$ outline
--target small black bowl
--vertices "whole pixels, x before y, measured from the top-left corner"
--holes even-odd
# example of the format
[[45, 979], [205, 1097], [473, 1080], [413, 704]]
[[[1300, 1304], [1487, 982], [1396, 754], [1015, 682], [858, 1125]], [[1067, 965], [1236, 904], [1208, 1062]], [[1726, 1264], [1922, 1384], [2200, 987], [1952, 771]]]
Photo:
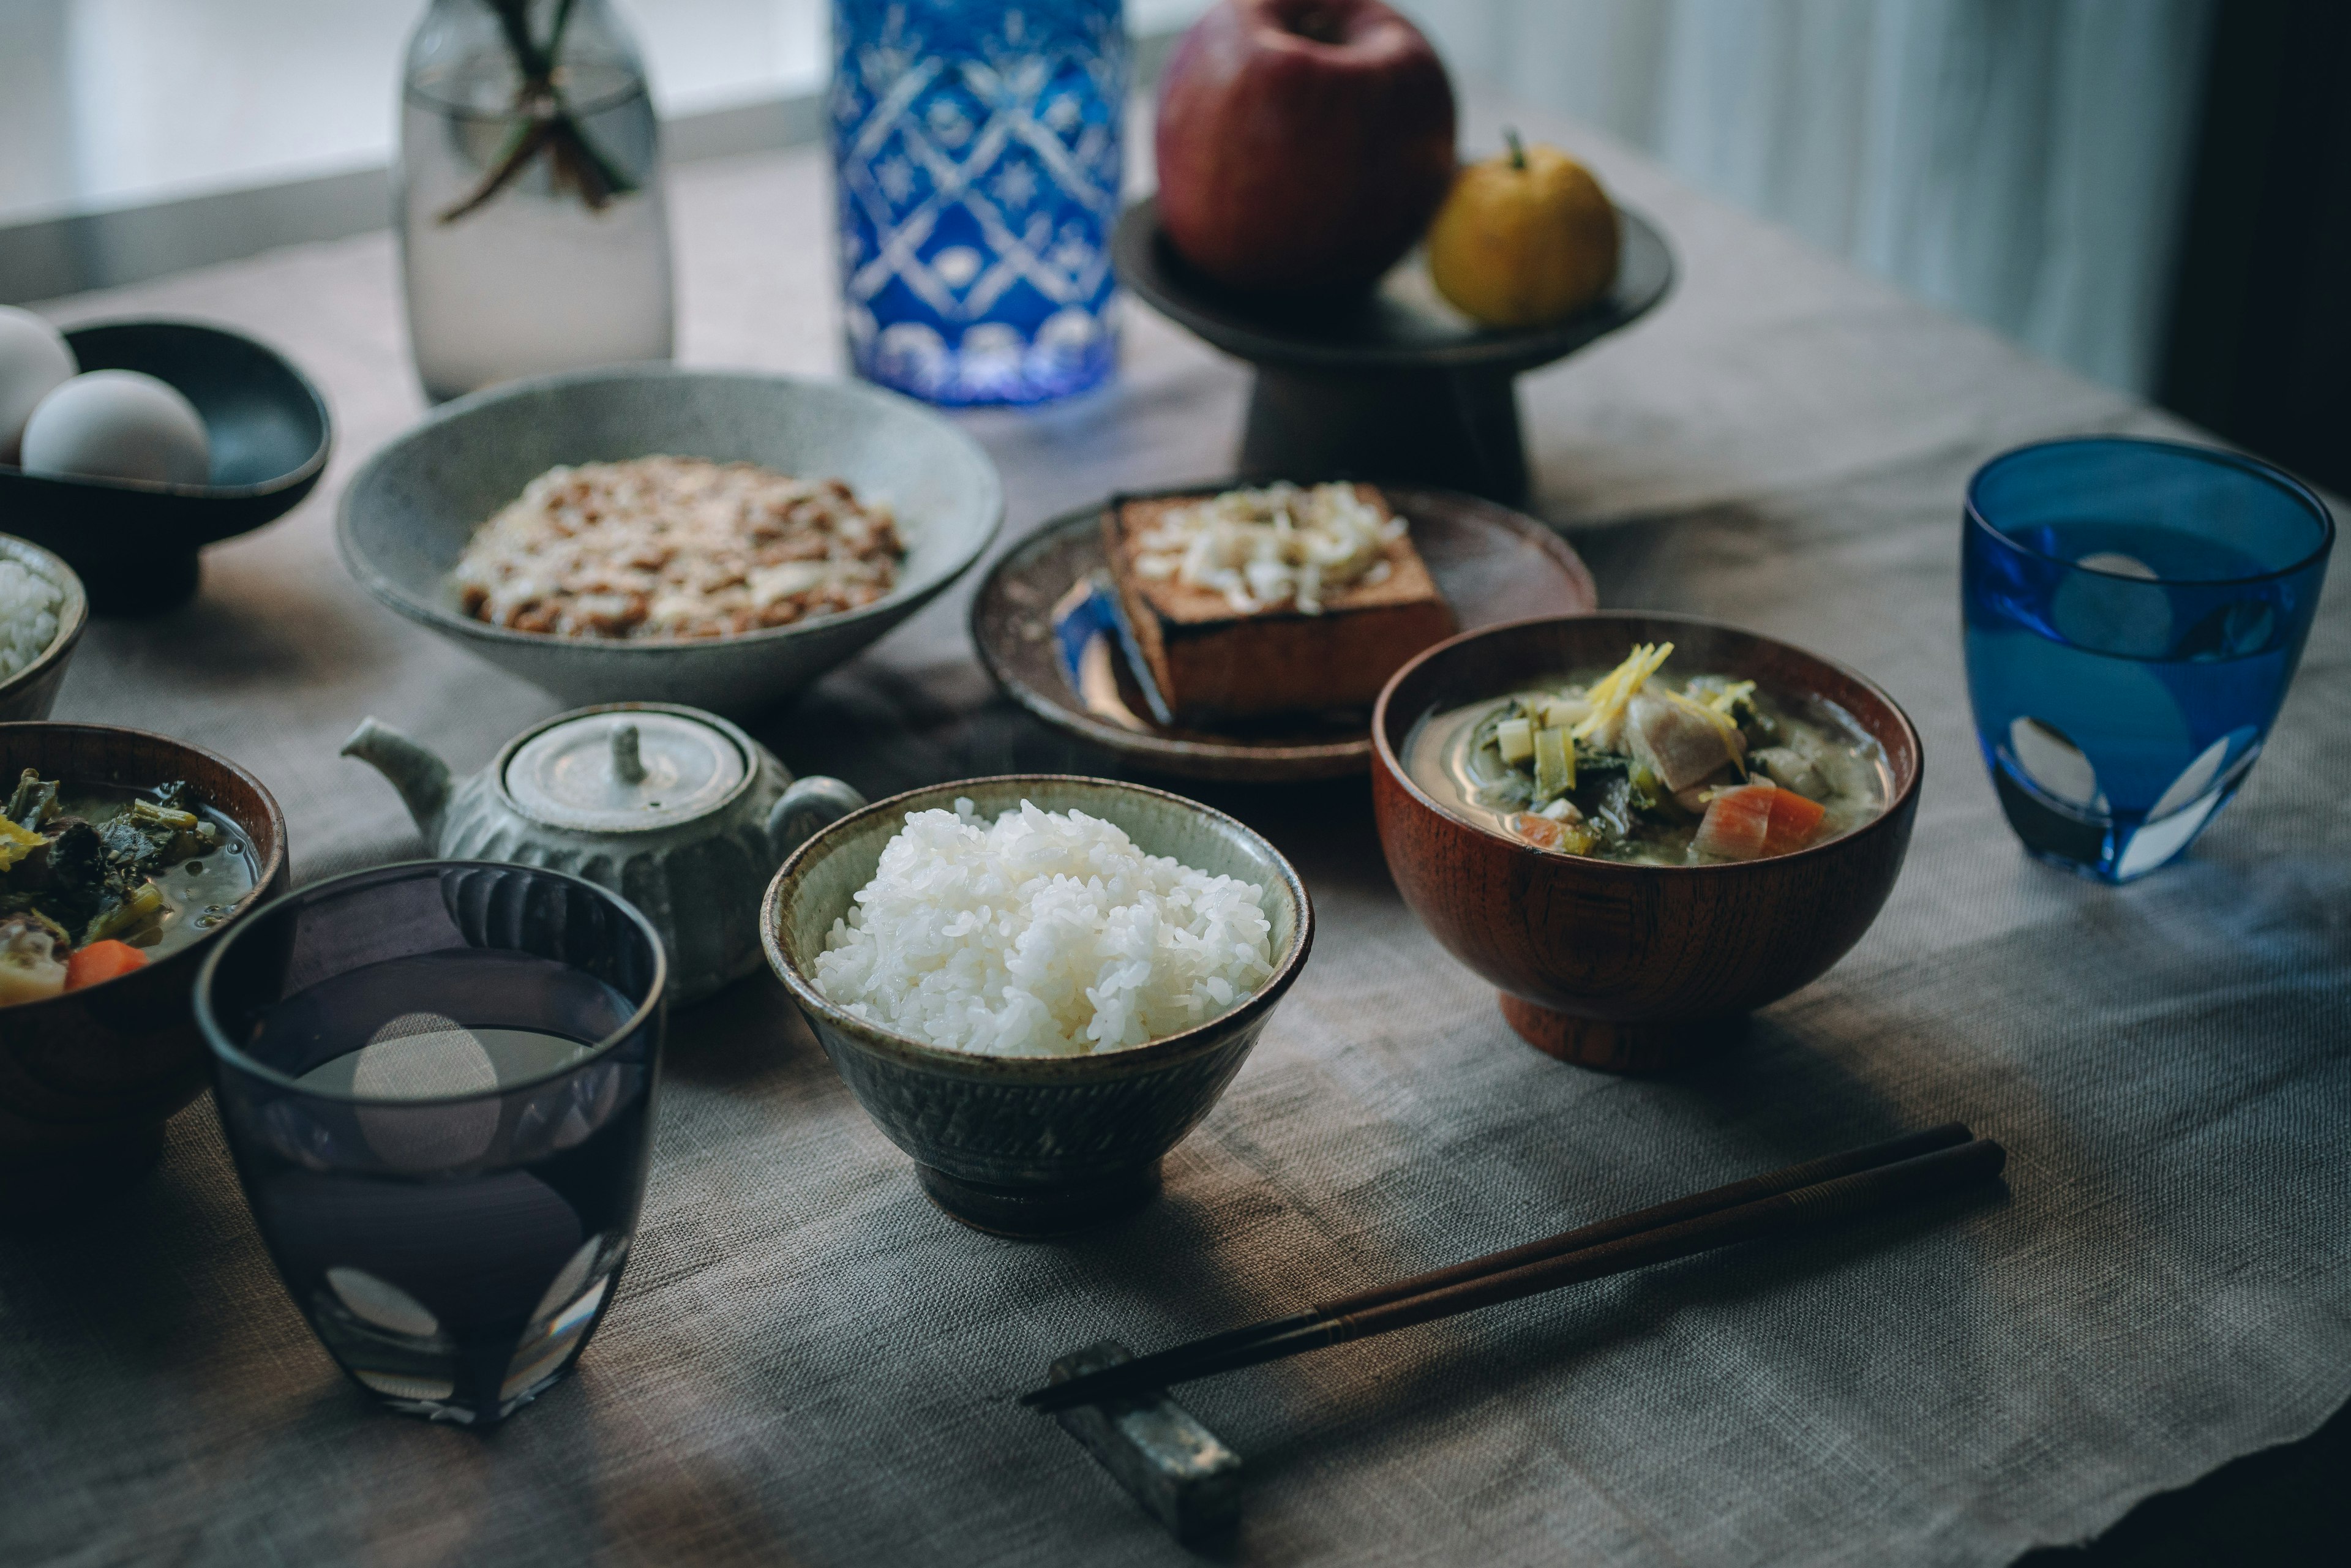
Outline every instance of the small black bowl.
[[118, 368], [146, 372], [172, 385], [191, 401], [206, 423], [211, 445], [210, 484], [198, 486], [34, 476], [0, 465], [0, 514], [8, 530], [56, 553], [82, 579], [93, 614], [151, 615], [174, 607], [194, 595], [202, 546], [257, 528], [294, 507], [311, 491], [325, 466], [331, 445], [331, 423], [325, 402], [308, 379], [279, 355], [237, 332], [192, 322], [150, 319], [87, 326], [65, 333], [82, 371]]

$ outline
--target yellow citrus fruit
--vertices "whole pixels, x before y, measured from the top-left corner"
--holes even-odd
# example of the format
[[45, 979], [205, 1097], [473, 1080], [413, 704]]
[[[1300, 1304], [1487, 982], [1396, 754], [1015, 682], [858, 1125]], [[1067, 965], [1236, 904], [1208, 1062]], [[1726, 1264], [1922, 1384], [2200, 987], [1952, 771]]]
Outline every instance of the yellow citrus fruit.
[[1621, 234], [1616, 212], [1593, 173], [1566, 153], [1546, 145], [1520, 147], [1513, 134], [1510, 152], [1461, 171], [1426, 238], [1427, 263], [1434, 286], [1452, 304], [1483, 324], [1511, 329], [1546, 325], [1571, 316], [1602, 296], [1614, 278]]

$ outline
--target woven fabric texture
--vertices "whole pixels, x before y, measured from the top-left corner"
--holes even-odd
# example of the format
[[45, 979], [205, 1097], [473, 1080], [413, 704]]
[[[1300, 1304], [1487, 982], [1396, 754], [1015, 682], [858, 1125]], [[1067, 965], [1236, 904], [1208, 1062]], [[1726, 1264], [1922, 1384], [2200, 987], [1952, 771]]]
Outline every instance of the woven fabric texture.
[[[2008, 444], [2067, 431], [2173, 429], [2160, 417], [1893, 295], [1571, 128], [1535, 128], [1582, 151], [1673, 239], [1683, 280], [1652, 320], [1529, 382], [1525, 400], [1543, 511], [1578, 532], [1607, 603], [1707, 612], [1800, 643], [1870, 674], [1909, 709], [1926, 739], [1925, 790], [1907, 869], [1881, 920], [1829, 977], [1760, 1017], [1743, 1046], [1692, 1072], [1636, 1082], [1574, 1071], [1529, 1051], [1395, 897], [1360, 786], [1195, 792], [1259, 825], [1295, 859], [1318, 905], [1317, 952], [1224, 1101], [1168, 1161], [1165, 1196], [1136, 1217], [1067, 1243], [1016, 1244], [963, 1229], [932, 1207], [764, 977], [675, 1019], [642, 1241], [616, 1308], [574, 1377], [488, 1437], [381, 1414], [339, 1376], [282, 1292], [245, 1211], [207, 1101], [174, 1120], [162, 1169], [98, 1224], [0, 1237], [0, 1559], [11, 1563], [1177, 1563], [1185, 1557], [1059, 1428], [1010, 1403], [1059, 1354], [1108, 1335], [1148, 1348], [1806, 1156], [1956, 1116], [2010, 1146], [2009, 1195], [1802, 1243], [1690, 1261], [1192, 1386], [1184, 1401], [1247, 1458], [1239, 1561], [1273, 1563], [1991, 1563], [2099, 1530], [2140, 1497], [2313, 1428], [2351, 1394], [2351, 1062], [2342, 1043], [2351, 933], [2349, 616], [2331, 593], [2268, 755], [2186, 863], [2118, 893], [2027, 862], [2001, 821], [1967, 726], [1956, 610], [1959, 493], [1972, 465]], [[382, 236], [278, 254], [60, 306], [66, 319], [157, 311], [221, 319], [281, 344], [328, 389], [340, 440], [322, 493], [283, 524], [210, 553], [204, 596], [162, 621], [95, 625], [67, 683], [59, 716], [146, 726], [216, 747], [258, 771], [287, 809], [298, 879], [421, 851], [390, 788], [335, 747], [371, 712], [472, 767], [554, 703], [373, 606], [335, 561], [330, 511], [354, 464], [420, 412], [400, 338], [392, 246]], [[969, 585], [757, 729], [795, 770], [838, 773], [870, 794], [1018, 767], [1106, 771], [995, 697], [964, 642]], [[838, 340], [819, 161], [799, 153], [685, 168], [676, 183], [686, 360], [827, 372]], [[1212, 476], [1228, 464], [1247, 383], [1242, 371], [1136, 311], [1117, 389], [1044, 413], [967, 416], [1006, 470], [1008, 536], [1111, 490]]]

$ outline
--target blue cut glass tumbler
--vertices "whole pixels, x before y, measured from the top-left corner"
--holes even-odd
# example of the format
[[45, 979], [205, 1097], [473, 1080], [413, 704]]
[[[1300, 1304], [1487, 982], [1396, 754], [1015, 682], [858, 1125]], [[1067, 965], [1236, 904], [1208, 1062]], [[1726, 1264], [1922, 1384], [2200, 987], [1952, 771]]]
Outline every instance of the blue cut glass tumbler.
[[2257, 460], [2221, 451], [2143, 439], [2104, 437], [2054, 441], [2013, 450], [1983, 465], [1969, 485], [1961, 585], [1967, 673], [1979, 741], [2008, 821], [2034, 856], [2108, 882], [2125, 883], [2169, 862], [2183, 852], [2242, 782], [2262, 747], [2295, 668], [2317, 603], [2335, 528], [2326, 507], [2306, 486]]
[[1038, 403], [1093, 388], [1113, 370], [1117, 349], [1109, 239], [1119, 212], [1128, 50], [1121, 0], [834, 0], [831, 129], [836, 165], [841, 271], [848, 347], [859, 375], [938, 404]]

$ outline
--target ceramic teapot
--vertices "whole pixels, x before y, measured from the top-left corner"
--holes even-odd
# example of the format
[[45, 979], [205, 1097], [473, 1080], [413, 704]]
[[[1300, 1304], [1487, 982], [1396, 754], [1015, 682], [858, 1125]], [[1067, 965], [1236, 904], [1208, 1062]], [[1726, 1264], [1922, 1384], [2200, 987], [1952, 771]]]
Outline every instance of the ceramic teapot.
[[710, 995], [763, 964], [758, 921], [760, 899], [778, 865], [820, 828], [867, 804], [856, 789], [828, 776], [795, 779], [773, 755], [737, 726], [700, 709], [658, 703], [619, 703], [582, 708], [552, 717], [510, 739], [486, 769], [459, 780], [442, 758], [400, 732], [369, 716], [340, 749], [375, 767], [395, 786], [437, 858], [512, 862], [569, 873], [614, 891], [634, 903], [664, 936], [672, 967], [670, 996], [680, 1006]]

